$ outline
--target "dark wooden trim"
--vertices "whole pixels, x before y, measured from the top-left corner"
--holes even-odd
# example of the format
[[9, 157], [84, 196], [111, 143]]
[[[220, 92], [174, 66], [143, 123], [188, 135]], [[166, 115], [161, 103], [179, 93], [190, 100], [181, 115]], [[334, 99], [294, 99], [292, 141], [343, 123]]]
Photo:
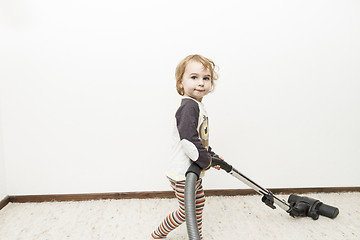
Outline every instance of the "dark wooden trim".
[[[30, 202], [40, 202], [63, 201], [85, 201], [89, 200], [112, 199], [135, 199], [158, 198], [173, 198], [175, 194], [171, 191], [152, 191], [150, 192], [133, 192], [111, 193], [101, 193], [79, 194], [64, 194], [42, 195], [25, 195], [9, 196], [7, 200], [3, 200], [1, 203], [6, 203], [5, 206], [9, 202], [19, 203]], [[301, 194], [318, 192], [322, 193], [341, 192], [360, 192], [360, 187], [320, 187], [316, 188], [269, 188], [270, 191], [275, 194]], [[219, 189], [215, 190], [205, 190], [205, 196], [227, 196], [250, 195], [254, 195], [257, 193], [251, 189]]]
[[7, 195], [3, 200], [0, 201], [0, 210], [6, 206], [10, 201], [10, 199]]
[[110, 199], [134, 199], [157, 198], [169, 198], [173, 197], [173, 192], [169, 191], [154, 191], [152, 192], [133, 192], [111, 193], [100, 193], [78, 194], [65, 194], [43, 195], [32, 195], [14, 196], [10, 196], [10, 202], [16, 202], [20, 203], [29, 202], [40, 202], [63, 201], [87, 201], [91, 200]]

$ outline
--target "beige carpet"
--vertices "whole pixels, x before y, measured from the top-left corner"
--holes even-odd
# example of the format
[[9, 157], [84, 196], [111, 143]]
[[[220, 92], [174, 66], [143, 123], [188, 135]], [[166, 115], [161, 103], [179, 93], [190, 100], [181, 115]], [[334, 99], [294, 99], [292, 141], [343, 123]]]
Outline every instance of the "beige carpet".
[[[175, 199], [132, 199], [130, 200], [107, 200], [76, 202], [21, 203], [10, 203], [0, 211], [0, 240], [6, 240], [116, 240], [124, 239], [133, 240], [151, 239], [150, 233], [177, 204]], [[360, 239], [360, 192], [352, 193], [308, 194], [306, 196], [319, 199], [325, 203], [340, 208], [340, 213], [336, 219], [321, 217], [316, 222], [310, 218], [293, 218], [281, 209], [272, 210], [262, 203], [259, 195], [230, 197], [208, 197], [206, 203], [203, 224], [204, 239], [228, 240], [247, 239], [285, 240], [293, 239], [338, 240], [343, 239], [356, 240]], [[179, 240], [187, 239], [186, 225], [184, 224], [170, 234], [167, 239]], [[287, 199], [287, 195], [283, 196], [278, 196]]]

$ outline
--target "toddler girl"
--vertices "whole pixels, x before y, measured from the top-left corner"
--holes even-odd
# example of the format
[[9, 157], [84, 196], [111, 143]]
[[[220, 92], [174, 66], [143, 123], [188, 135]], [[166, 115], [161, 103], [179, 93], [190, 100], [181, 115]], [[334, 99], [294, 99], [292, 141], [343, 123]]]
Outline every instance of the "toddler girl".
[[[181, 61], [177, 66], [175, 75], [176, 79], [176, 87], [179, 94], [183, 96], [180, 106], [176, 112], [174, 128], [172, 140], [173, 144], [172, 153], [168, 170], [167, 171], [167, 177], [175, 194], [179, 204], [179, 208], [175, 211], [169, 214], [151, 235], [155, 239], [163, 239], [173, 230], [185, 221], [184, 194], [185, 178], [185, 174], [192, 162], [196, 162], [203, 170], [200, 175], [200, 177], [196, 184], [196, 211], [197, 221], [201, 239], [202, 239], [202, 214], [205, 202], [205, 197], [202, 185], [202, 179], [205, 170], [209, 169], [211, 165], [211, 156], [216, 154], [210, 150], [209, 141], [208, 116], [206, 111], [202, 102], [204, 96], [214, 89], [214, 81], [217, 80], [217, 75], [214, 62], [200, 55], [190, 55]], [[217, 165], [215, 168], [220, 169]]]

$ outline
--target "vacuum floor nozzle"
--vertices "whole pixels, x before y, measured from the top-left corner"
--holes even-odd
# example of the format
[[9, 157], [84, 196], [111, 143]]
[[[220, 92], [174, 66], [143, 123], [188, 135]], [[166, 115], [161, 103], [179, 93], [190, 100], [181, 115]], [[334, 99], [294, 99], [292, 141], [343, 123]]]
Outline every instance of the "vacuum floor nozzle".
[[311, 198], [302, 196], [294, 195], [296, 194], [291, 194], [288, 199], [288, 203], [290, 204], [290, 208], [288, 212], [291, 216], [296, 217], [308, 216], [316, 220], [318, 219], [320, 215], [328, 217], [333, 219], [334, 218], [339, 214], [339, 209], [335, 207], [328, 205], [325, 204], [316, 199]]

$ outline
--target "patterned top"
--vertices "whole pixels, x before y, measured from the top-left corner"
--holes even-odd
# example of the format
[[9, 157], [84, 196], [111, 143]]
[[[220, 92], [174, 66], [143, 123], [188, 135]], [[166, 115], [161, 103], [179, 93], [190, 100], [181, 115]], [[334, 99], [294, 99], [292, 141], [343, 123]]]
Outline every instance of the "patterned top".
[[[209, 146], [209, 137], [208, 116], [203, 104], [195, 99], [188, 97], [183, 97], [181, 104], [175, 115], [175, 122], [172, 137], [172, 153], [170, 161], [170, 165], [167, 171], [167, 176], [176, 181], [181, 181], [186, 179], [185, 174], [187, 170], [193, 161], [197, 163], [202, 169], [208, 169], [211, 165], [211, 156], [215, 155]], [[202, 171], [201, 178], [204, 174], [204, 171]]]

